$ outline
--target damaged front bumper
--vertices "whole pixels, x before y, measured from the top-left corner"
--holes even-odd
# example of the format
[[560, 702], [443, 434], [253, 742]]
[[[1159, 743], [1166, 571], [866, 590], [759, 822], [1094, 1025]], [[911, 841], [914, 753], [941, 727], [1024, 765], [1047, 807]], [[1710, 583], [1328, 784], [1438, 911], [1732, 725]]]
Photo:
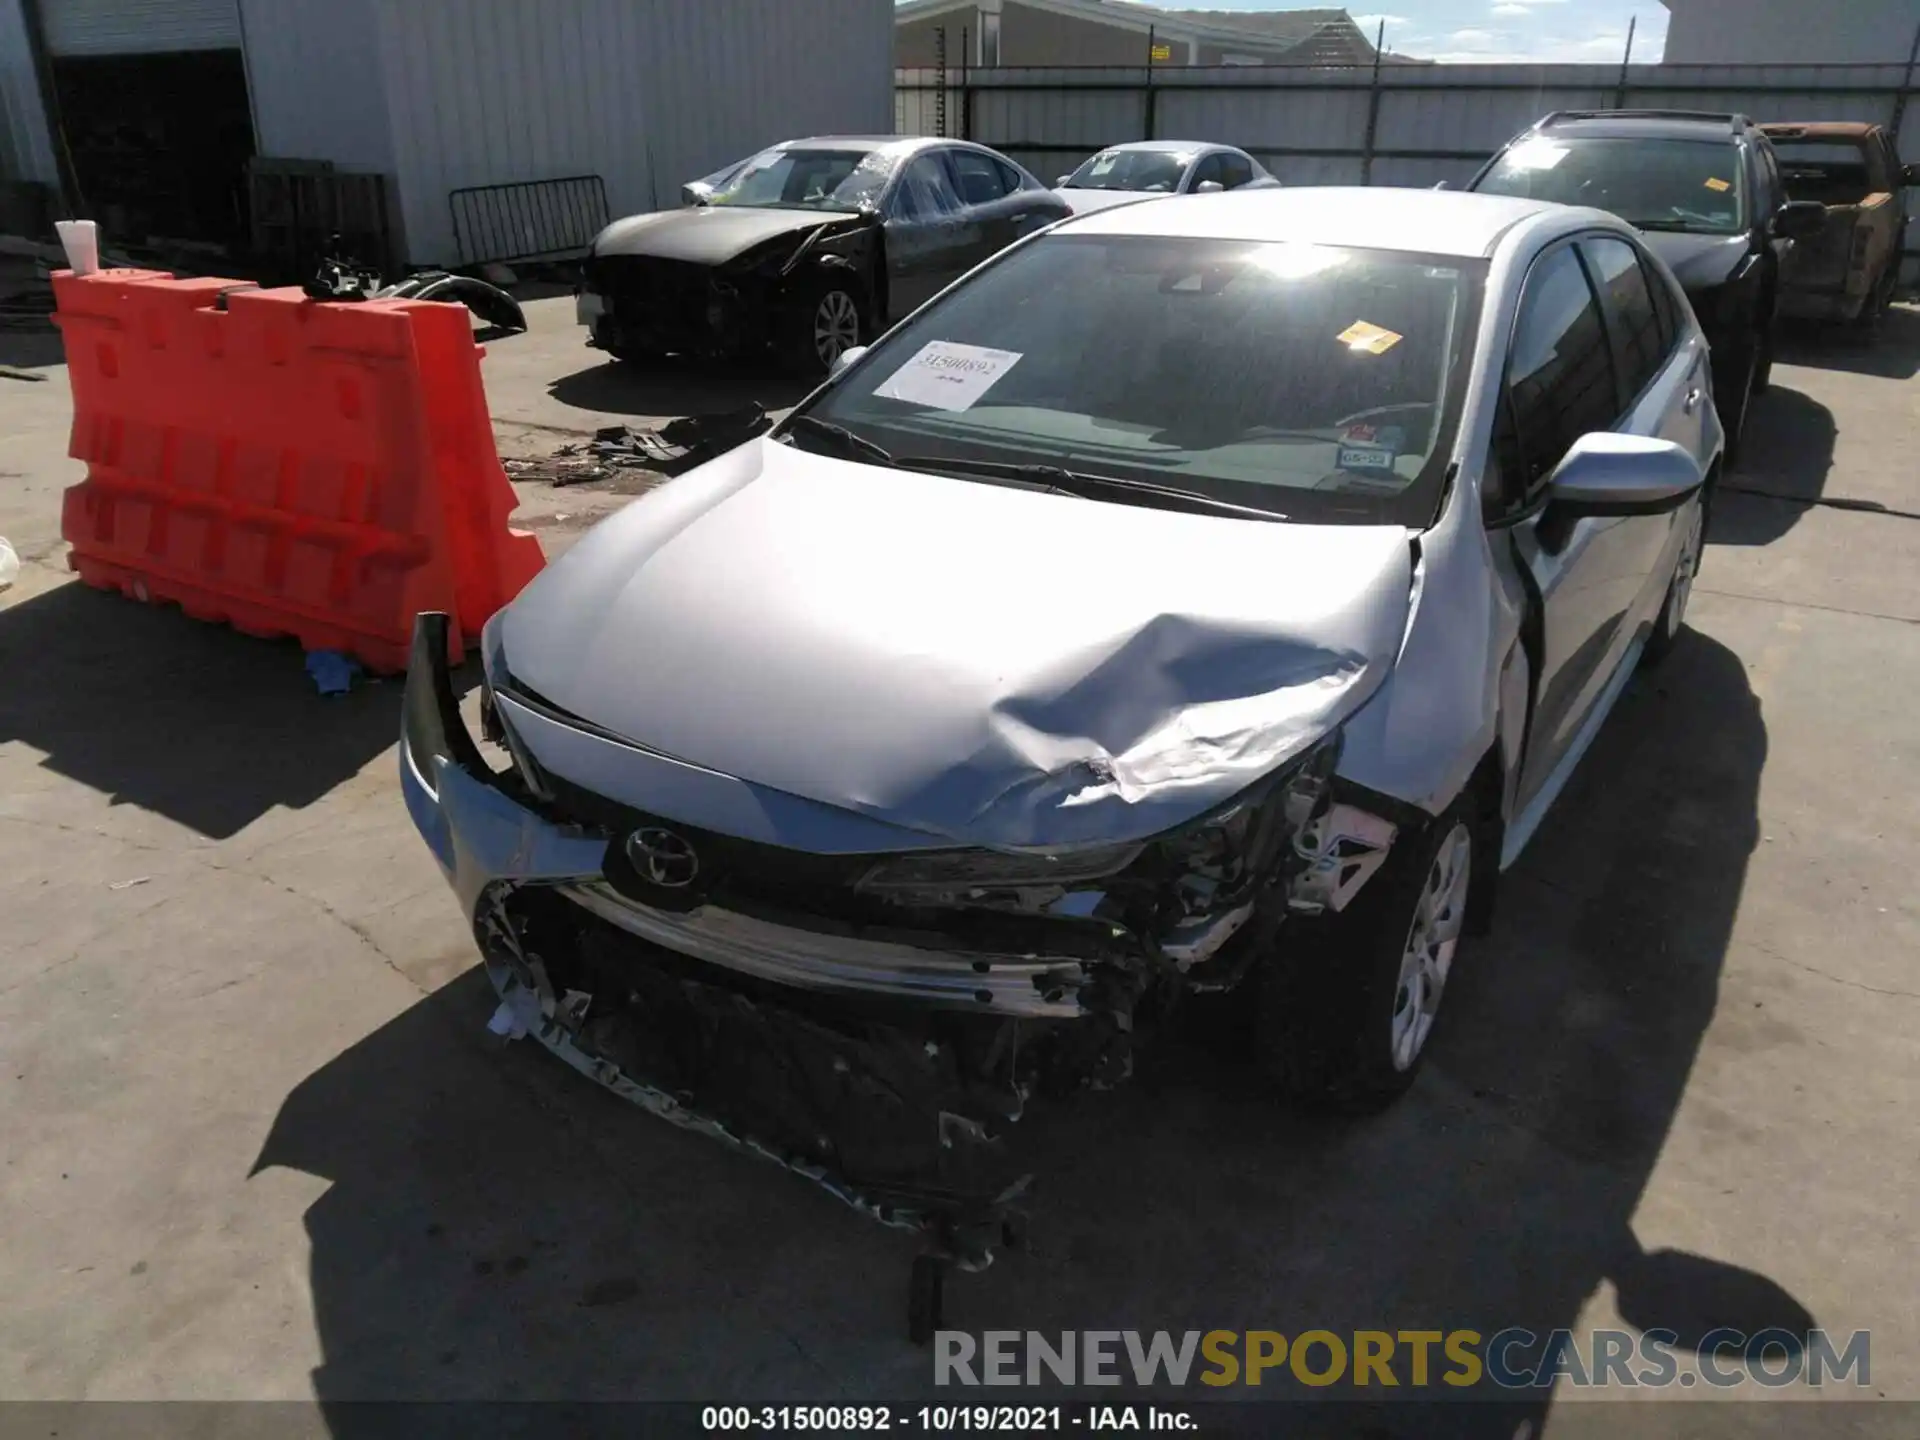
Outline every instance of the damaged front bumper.
[[[462, 720], [446, 660], [446, 616], [419, 617], [404, 703], [401, 784], [411, 816], [456, 891], [501, 1000], [494, 1029], [535, 1038], [575, 1069], [663, 1118], [776, 1160], [886, 1224], [928, 1231], [938, 1249], [969, 1269], [986, 1264], [1030, 1178], [1007, 1139], [1034, 1092], [1116, 1082], [1129, 1073], [1135, 1019], [1185, 989], [1230, 989], [1271, 942], [1287, 910], [1339, 910], [1385, 857], [1394, 827], [1342, 804], [1302, 803], [1291, 781], [1176, 843], [1181, 854], [1218, 854], [1224, 825], [1261, 853], [1259, 885], [1218, 886], [1194, 873], [1131, 880], [1137, 890], [1202, 897], [1156, 932], [1111, 914], [1127, 877], [1082, 884], [1026, 913], [955, 913], [944, 926], [909, 908], [896, 925], [862, 924], [843, 915], [789, 916], [757, 894], [736, 906], [725, 889], [656, 905], [637, 898], [630, 842], [650, 830], [567, 818], [514, 770], [495, 772]], [[916, 856], [869, 870], [866, 882], [923, 890], [926, 862]]]
[[607, 879], [608, 829], [559, 821], [487, 764], [460, 715], [446, 657], [446, 618], [429, 613], [418, 620], [405, 698], [399, 772], [409, 813], [460, 898], [501, 1001], [493, 1027], [503, 1035], [531, 1035], [573, 1068], [662, 1118], [775, 1160], [885, 1224], [928, 1232], [939, 1250], [967, 1269], [988, 1264], [1027, 1181], [1002, 1142], [1036, 1078], [1026, 1048], [1054, 1025], [1089, 1032], [1077, 992], [1038, 982], [1048, 963], [1025, 956], [928, 950], [895, 941], [838, 939], [708, 907], [677, 913], [636, 904]]

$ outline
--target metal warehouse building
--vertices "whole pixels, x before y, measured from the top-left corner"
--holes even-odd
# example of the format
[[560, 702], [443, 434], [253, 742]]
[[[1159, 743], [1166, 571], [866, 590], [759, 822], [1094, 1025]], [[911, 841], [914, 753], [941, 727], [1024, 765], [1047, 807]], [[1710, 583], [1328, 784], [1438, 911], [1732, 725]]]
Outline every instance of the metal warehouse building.
[[381, 176], [349, 186], [375, 198], [392, 244], [388, 258], [425, 266], [504, 258], [551, 249], [599, 200], [615, 215], [677, 203], [678, 186], [774, 140], [813, 133], [891, 131], [893, 0], [0, 0], [0, 230], [21, 229], [37, 202], [102, 221], [107, 242], [138, 243], [144, 235], [231, 248], [259, 235], [262, 176]]

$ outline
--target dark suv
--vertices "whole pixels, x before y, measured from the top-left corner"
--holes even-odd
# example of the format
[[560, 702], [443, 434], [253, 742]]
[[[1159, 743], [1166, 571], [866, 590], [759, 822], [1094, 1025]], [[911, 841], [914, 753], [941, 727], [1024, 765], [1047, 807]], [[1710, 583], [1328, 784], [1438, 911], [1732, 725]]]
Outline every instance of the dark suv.
[[1617, 214], [1647, 235], [1649, 246], [1667, 263], [1685, 290], [1711, 346], [1714, 397], [1732, 457], [1744, 426], [1749, 398], [1769, 383], [1782, 259], [1795, 240], [1815, 235], [1826, 222], [1822, 206], [1788, 201], [1771, 143], [1746, 116], [1680, 110], [1555, 111], [1515, 138], [1477, 174], [1468, 189], [1594, 207]]

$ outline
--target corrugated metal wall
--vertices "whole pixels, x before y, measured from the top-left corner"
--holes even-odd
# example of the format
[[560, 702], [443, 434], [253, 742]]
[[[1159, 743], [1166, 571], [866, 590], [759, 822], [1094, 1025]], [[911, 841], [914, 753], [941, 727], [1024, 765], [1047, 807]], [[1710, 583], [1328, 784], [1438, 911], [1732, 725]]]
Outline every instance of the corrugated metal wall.
[[387, 104], [385, 66], [375, 28], [374, 0], [241, 0], [248, 76], [259, 153], [271, 157], [329, 160], [344, 170], [390, 174], [395, 160]]
[[[1920, 161], [1920, 105], [1900, 101], [1912, 79], [1905, 64], [1857, 66], [1635, 66], [1623, 78], [1618, 65], [1382, 67], [1377, 82], [1369, 69], [1241, 68], [1162, 71], [1149, 93], [1141, 68], [1005, 69], [945, 73], [946, 132], [998, 147], [1050, 181], [1105, 145], [1144, 137], [1213, 140], [1242, 146], [1286, 183], [1425, 185], [1468, 180], [1487, 156], [1532, 121], [1551, 110], [1632, 106], [1745, 112], [1757, 120], [1854, 120], [1890, 123], [1900, 111], [1902, 156]], [[900, 70], [896, 76], [895, 125], [900, 133], [936, 133], [942, 76], [931, 70]]]
[[41, 19], [48, 53], [57, 56], [121, 55], [240, 47], [240, 24], [237, 0], [41, 0]]
[[451, 261], [455, 247], [446, 196], [463, 187], [598, 173], [615, 215], [677, 203], [678, 186], [774, 140], [820, 132], [889, 131], [892, 28], [892, 0], [599, 0], [372, 0], [385, 75], [386, 100], [410, 257], [416, 263]]

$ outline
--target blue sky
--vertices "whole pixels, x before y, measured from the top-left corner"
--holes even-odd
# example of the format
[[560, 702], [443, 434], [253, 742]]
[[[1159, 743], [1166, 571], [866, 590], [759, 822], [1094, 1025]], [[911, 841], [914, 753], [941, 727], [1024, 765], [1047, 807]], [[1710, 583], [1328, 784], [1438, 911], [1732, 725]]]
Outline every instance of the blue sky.
[[[1630, 17], [1637, 17], [1634, 45], [1635, 62], [1656, 63], [1662, 56], [1668, 12], [1660, 0], [1387, 0], [1376, 7], [1348, 7], [1371, 38], [1380, 19], [1385, 18], [1387, 48], [1415, 56], [1465, 62], [1595, 62], [1616, 60], [1622, 55]], [[1250, 10], [1288, 8], [1268, 0], [1207, 0], [1207, 8]]]

